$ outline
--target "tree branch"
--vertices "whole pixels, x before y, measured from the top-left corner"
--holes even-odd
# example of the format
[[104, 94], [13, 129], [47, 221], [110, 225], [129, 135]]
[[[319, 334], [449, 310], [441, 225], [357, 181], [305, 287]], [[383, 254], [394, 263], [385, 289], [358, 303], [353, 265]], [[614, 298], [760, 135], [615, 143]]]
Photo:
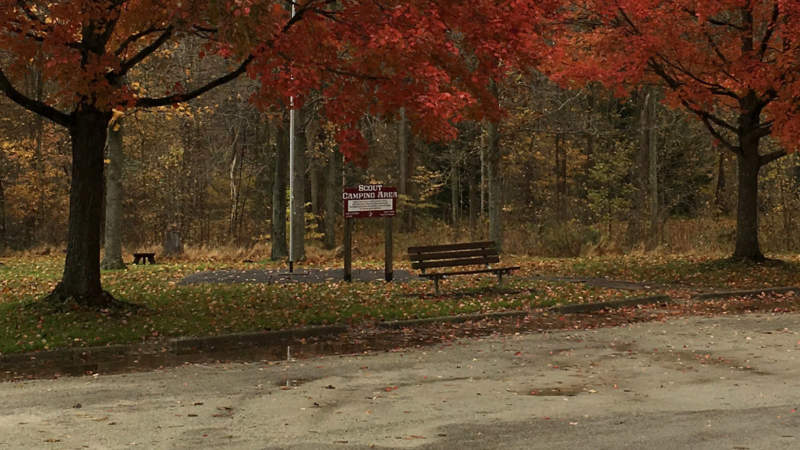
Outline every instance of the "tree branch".
[[0, 68], [0, 92], [2, 92], [11, 100], [26, 109], [65, 127], [69, 127], [72, 121], [71, 116], [60, 111], [42, 102], [30, 98], [17, 91]]
[[717, 130], [714, 125], [716, 124], [732, 131], [736, 131], [736, 129], [726, 122], [701, 109], [693, 107], [689, 102], [682, 98], [681, 102], [687, 109], [699, 117], [714, 138], [720, 142], [724, 147], [736, 154], [741, 153], [741, 147], [734, 145]]
[[133, 34], [129, 36], [124, 40], [120, 43], [119, 47], [115, 50], [114, 55], [119, 56], [123, 54], [131, 44], [148, 35], [153, 33], [160, 32], [164, 32], [167, 28], [160, 28], [153, 26], [149, 28]]
[[135, 55], [128, 60], [121, 63], [119, 71], [113, 74], [113, 78], [120, 78], [125, 76], [129, 70], [153, 53], [167, 41], [172, 36], [173, 27], [169, 26], [155, 41], [141, 50]]
[[146, 97], [135, 100], [135, 107], [154, 107], [171, 105], [188, 101], [197, 97], [217, 87], [233, 80], [245, 72], [248, 66], [254, 58], [251, 54], [244, 60], [238, 68], [231, 72], [212, 81], [201, 87], [186, 93], [177, 94], [156, 98], [150, 98]]
[[759, 165], [762, 166], [766, 165], [773, 161], [778, 159], [788, 154], [785, 150], [780, 150], [774, 152], [759, 156]]
[[764, 61], [763, 60], [769, 46], [769, 42], [773, 36], [776, 26], [778, 20], [780, 15], [780, 8], [778, 3], [775, 3], [773, 9], [769, 24], [768, 25], [760, 44], [759, 51], [760, 60]]

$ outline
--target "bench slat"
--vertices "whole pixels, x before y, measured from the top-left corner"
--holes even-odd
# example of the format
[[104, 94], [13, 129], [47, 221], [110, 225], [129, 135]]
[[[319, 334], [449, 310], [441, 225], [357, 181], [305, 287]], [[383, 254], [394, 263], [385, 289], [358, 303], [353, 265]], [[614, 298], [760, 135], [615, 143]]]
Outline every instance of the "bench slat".
[[491, 273], [504, 272], [508, 273], [514, 270], [518, 270], [521, 268], [518, 266], [510, 266], [508, 267], [500, 267], [496, 268], [475, 270], [463, 271], [443, 272], [423, 274], [418, 275], [421, 277], [434, 278], [441, 278], [450, 275], [464, 275], [468, 274]]
[[481, 249], [495, 247], [494, 241], [484, 241], [482, 242], [472, 242], [440, 245], [428, 246], [408, 247], [408, 254], [418, 253], [437, 252], [456, 250]]
[[482, 256], [498, 256], [497, 249], [493, 248], [492, 249], [472, 250], [453, 251], [436, 253], [412, 254], [408, 255], [409, 260], [414, 261], [424, 261], [446, 259], [461, 259], [469, 257]]
[[476, 265], [481, 265], [499, 263], [499, 257], [495, 256], [491, 256], [489, 257], [484, 257], [470, 258], [451, 260], [444, 260], [413, 263], [411, 268], [418, 269], [422, 269], [457, 266]]

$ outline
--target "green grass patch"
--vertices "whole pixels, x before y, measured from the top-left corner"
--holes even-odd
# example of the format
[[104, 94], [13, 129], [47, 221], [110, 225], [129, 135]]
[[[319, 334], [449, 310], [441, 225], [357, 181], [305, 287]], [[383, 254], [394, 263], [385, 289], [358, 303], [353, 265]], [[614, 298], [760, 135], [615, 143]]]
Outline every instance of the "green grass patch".
[[[587, 286], [581, 283], [557, 282], [536, 279], [534, 275], [600, 278], [677, 286], [740, 289], [800, 285], [800, 261], [795, 257], [782, 257], [783, 261], [754, 264], [702, 257], [646, 256], [616, 256], [599, 258], [504, 258], [506, 264], [521, 265], [522, 269], [497, 288], [495, 276], [461, 276], [442, 281], [440, 296], [433, 295], [433, 283], [429, 281], [354, 283], [334, 282], [323, 284], [210, 284], [182, 285], [177, 283], [187, 275], [201, 271], [224, 270], [275, 269], [274, 264], [209, 262], [172, 263], [155, 265], [129, 266], [127, 270], [103, 271], [103, 287], [117, 298], [143, 307], [125, 312], [107, 312], [78, 309], [54, 310], [38, 300], [53, 290], [61, 275], [63, 260], [54, 257], [6, 258], [0, 266], [0, 353], [6, 353], [59, 348], [156, 341], [175, 336], [201, 336], [338, 323], [364, 325], [372, 322], [527, 309], [569, 304], [596, 302], [662, 293], [658, 291], [625, 291]], [[380, 261], [364, 261], [357, 266], [380, 268]]]
[[102, 275], [104, 288], [117, 298], [143, 307], [123, 312], [94, 311], [81, 309], [55, 310], [38, 300], [53, 289], [61, 274], [63, 264], [54, 258], [6, 259], [0, 269], [0, 353], [6, 353], [58, 348], [156, 341], [175, 336], [200, 336], [263, 330], [276, 330], [308, 325], [320, 325], [337, 323], [358, 324], [439, 316], [528, 309], [563, 304], [601, 301], [631, 296], [638, 293], [586, 287], [581, 284], [548, 282], [520, 276], [507, 278], [499, 289], [494, 276], [460, 276], [441, 282], [442, 295], [433, 295], [433, 283], [429, 281], [396, 282], [303, 284], [210, 284], [182, 285], [177, 283], [186, 275], [201, 271], [230, 269], [239, 270], [272, 268], [254, 264], [214, 263], [184, 263], [132, 266], [125, 270], [104, 271]]
[[647, 283], [680, 285], [699, 288], [720, 288], [741, 289], [800, 285], [800, 262], [796, 255], [784, 255], [775, 260], [771, 260], [761, 263], [752, 263], [701, 256], [640, 256], [624, 256], [590, 257], [566, 259], [535, 259], [531, 265], [541, 274], [594, 278], [600, 278]]

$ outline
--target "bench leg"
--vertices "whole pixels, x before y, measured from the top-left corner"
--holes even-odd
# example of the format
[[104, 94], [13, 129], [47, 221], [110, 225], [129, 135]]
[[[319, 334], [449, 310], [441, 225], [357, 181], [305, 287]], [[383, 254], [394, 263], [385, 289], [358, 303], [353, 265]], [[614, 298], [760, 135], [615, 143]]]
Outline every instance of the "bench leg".
[[440, 278], [436, 277], [434, 278], [433, 278], [435, 289], [435, 295], [439, 295], [439, 279]]
[[497, 273], [498, 277], [498, 287], [501, 287], [503, 283], [503, 278], [504, 272], [499, 272]]
[[149, 264], [154, 265], [155, 263], [155, 261], [154, 256], [148, 256], [148, 258]]
[[140, 261], [140, 257], [136, 256], [133, 264], [135, 265], [139, 265]]

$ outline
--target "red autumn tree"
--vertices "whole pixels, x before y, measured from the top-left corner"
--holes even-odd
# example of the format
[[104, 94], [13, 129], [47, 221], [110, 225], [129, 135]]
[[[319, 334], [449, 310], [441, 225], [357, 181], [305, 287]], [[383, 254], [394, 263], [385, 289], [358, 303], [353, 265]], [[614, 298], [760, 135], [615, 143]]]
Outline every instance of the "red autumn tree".
[[798, 70], [800, 63], [800, 48], [798, 44], [798, 3], [778, 0], [588, 0], [581, 2], [567, 2], [568, 26], [562, 42], [560, 62], [564, 64], [558, 74], [560, 79], [598, 80], [623, 92], [638, 85], [655, 83], [664, 87], [669, 105], [684, 108], [701, 120], [719, 145], [736, 155], [738, 163], [738, 201], [736, 242], [733, 257], [758, 261], [764, 259], [758, 240], [758, 175], [761, 167], [785, 155], [785, 149], [766, 153], [761, 150], [763, 138], [774, 134], [789, 152], [797, 145], [798, 117]]
[[[114, 109], [163, 106], [188, 101], [247, 72], [262, 82], [262, 89], [253, 99], [260, 104], [285, 103], [288, 96], [295, 96], [298, 106], [311, 88], [325, 92], [327, 115], [341, 125], [342, 150], [351, 158], [358, 158], [364, 140], [355, 130], [356, 121], [365, 113], [388, 114], [403, 105], [418, 129], [431, 137], [448, 138], [454, 134], [453, 123], [468, 115], [498, 114], [497, 106], [487, 90], [488, 82], [515, 64], [529, 63], [541, 48], [537, 27], [550, 3], [531, 0], [444, 0], [436, 2], [421, 0], [303, 0], [295, 2], [296, 16], [289, 18], [289, 2], [272, 0], [0, 0], [0, 91], [15, 103], [68, 129], [72, 144], [72, 171], [67, 255], [62, 279], [49, 298], [60, 303], [70, 298], [82, 305], [109, 306], [114, 300], [101, 289], [99, 261], [103, 189], [103, 153], [107, 125]], [[206, 52], [231, 61], [230, 71], [197, 87], [183, 87], [174, 81], [165, 81], [163, 92], [148, 97], [128, 87], [130, 71], [162, 48], [188, 36], [207, 40]], [[45, 98], [33, 98], [18, 89], [20, 74], [30, 65], [36, 65], [52, 92]]]

